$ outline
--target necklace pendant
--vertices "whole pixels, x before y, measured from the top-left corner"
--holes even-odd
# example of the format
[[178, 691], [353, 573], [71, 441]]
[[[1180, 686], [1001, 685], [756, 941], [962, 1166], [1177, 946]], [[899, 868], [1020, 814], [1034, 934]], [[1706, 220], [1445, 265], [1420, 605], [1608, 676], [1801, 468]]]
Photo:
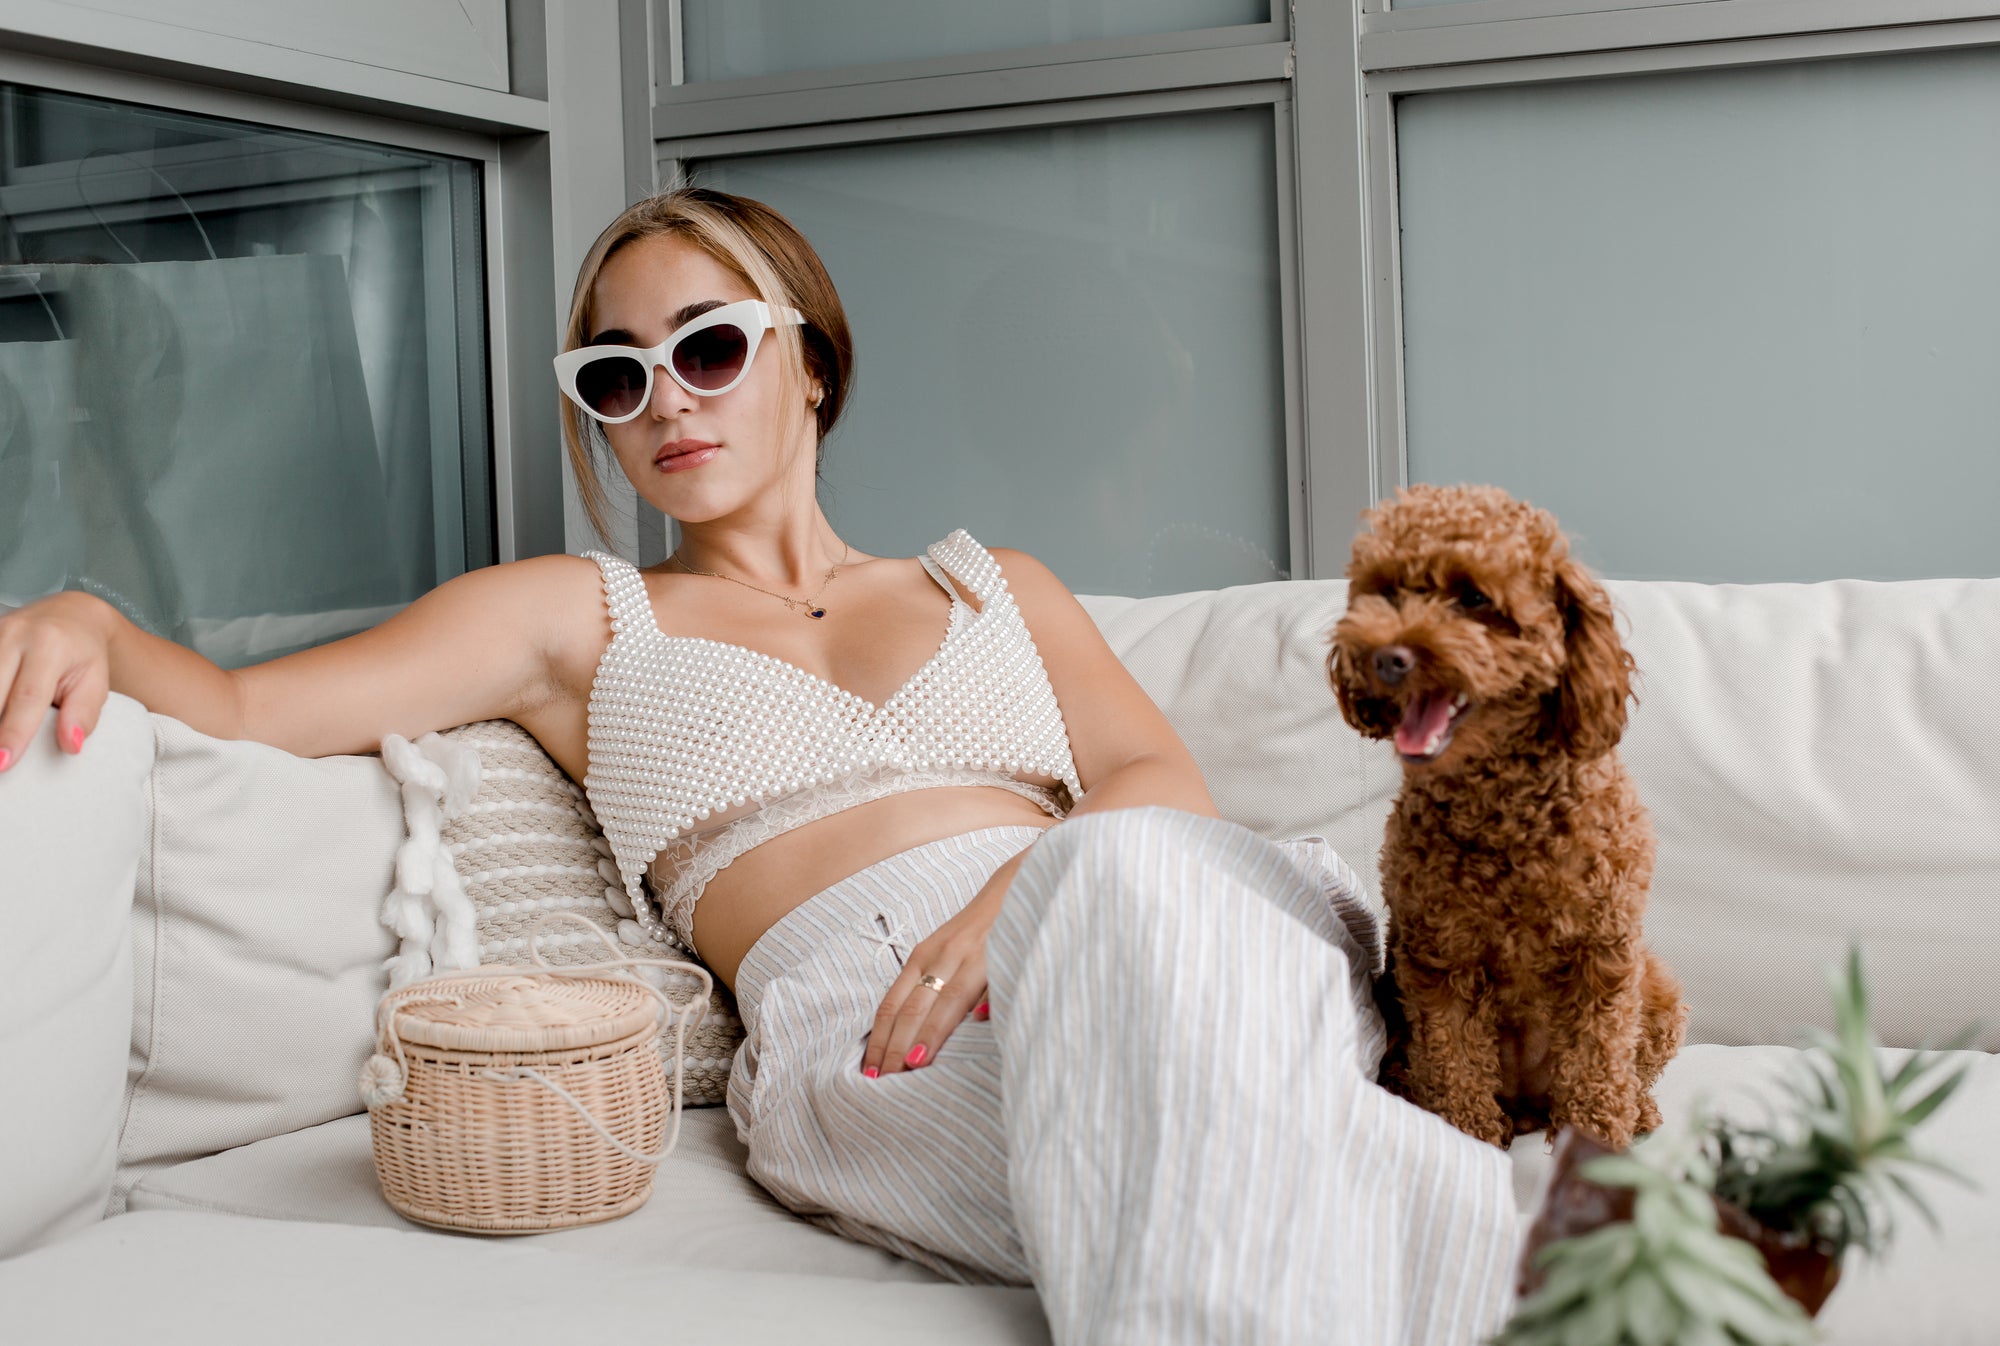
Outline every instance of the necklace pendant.
[[826, 610], [821, 607], [815, 607], [808, 610], [807, 616], [817, 619], [822, 618], [826, 615]]

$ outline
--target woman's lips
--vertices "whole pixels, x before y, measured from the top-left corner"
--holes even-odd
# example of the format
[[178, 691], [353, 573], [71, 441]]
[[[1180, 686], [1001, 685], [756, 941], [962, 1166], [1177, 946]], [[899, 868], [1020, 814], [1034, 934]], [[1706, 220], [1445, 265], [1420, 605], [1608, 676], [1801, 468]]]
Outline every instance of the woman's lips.
[[682, 439], [663, 445], [656, 455], [655, 462], [656, 468], [664, 472], [672, 472], [686, 470], [699, 466], [713, 458], [720, 447], [712, 442], [689, 439]]

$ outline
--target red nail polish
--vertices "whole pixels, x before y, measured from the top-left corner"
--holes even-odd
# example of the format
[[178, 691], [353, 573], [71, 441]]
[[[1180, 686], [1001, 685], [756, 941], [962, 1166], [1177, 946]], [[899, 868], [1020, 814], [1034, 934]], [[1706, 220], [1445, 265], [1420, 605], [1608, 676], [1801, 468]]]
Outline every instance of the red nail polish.
[[986, 1018], [990, 1017], [990, 1003], [987, 1001], [981, 1001], [974, 1009], [973, 1013], [980, 1018]]
[[4, 771], [10, 764], [12, 759], [12, 755], [10, 751], [5, 749], [0, 749], [0, 771]]
[[68, 738], [72, 752], [80, 752], [85, 736], [84, 731], [81, 725], [71, 725], [67, 733]]
[[878, 1067], [869, 1066], [864, 1068], [862, 1072], [865, 1077], [872, 1079], [879, 1077], [880, 1072]]
[[906, 1066], [913, 1067], [921, 1066], [927, 1056], [927, 1049], [924, 1044], [920, 1043], [911, 1048], [905, 1059]]

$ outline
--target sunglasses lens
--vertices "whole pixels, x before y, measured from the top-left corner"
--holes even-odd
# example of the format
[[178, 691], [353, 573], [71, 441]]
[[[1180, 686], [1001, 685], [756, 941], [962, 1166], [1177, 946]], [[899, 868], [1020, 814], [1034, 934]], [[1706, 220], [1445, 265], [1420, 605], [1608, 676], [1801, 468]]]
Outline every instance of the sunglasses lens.
[[641, 405], [647, 390], [647, 371], [641, 362], [628, 356], [612, 355], [589, 361], [578, 370], [575, 380], [578, 395], [586, 406], [600, 414], [614, 419], [628, 416]]
[[670, 357], [675, 372], [693, 388], [705, 391], [719, 390], [734, 381], [742, 371], [749, 345], [747, 334], [734, 324], [722, 323], [690, 334], [674, 346]]

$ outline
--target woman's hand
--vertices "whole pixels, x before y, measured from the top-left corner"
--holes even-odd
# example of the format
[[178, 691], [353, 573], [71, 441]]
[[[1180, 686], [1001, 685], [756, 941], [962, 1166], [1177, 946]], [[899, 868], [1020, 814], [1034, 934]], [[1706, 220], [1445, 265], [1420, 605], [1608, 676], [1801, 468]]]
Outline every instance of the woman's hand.
[[0, 617], [0, 772], [20, 759], [51, 705], [57, 708], [57, 743], [64, 752], [77, 753], [97, 723], [109, 693], [113, 609], [93, 595], [69, 592], [53, 595]]
[[[964, 909], [915, 946], [879, 1006], [862, 1061], [862, 1073], [871, 1077], [916, 1068], [933, 1061], [958, 1025], [969, 1016], [987, 1017], [986, 941], [1006, 891], [1026, 854], [1025, 850], [1000, 867]], [[943, 981], [942, 990], [922, 983], [924, 976]]]

